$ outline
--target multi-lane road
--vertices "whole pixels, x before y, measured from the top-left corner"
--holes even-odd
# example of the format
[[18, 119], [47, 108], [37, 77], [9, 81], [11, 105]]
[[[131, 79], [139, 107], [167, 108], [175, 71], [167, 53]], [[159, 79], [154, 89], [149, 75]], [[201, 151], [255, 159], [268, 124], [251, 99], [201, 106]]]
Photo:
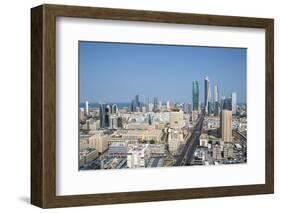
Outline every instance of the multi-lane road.
[[175, 161], [174, 166], [177, 166], [190, 165], [194, 153], [199, 143], [199, 139], [201, 132], [203, 122], [204, 118], [204, 115], [202, 114], [199, 119], [196, 125], [193, 130], [192, 134], [188, 139], [186, 142], [186, 143], [180, 154], [177, 158], [176, 163]]

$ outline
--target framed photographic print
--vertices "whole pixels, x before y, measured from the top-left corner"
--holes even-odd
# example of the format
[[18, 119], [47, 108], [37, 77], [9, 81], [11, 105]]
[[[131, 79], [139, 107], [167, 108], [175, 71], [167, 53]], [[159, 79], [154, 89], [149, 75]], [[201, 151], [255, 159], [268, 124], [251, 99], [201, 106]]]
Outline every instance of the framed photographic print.
[[32, 115], [31, 137], [31, 204], [44, 208], [169, 200], [274, 193], [274, 19], [193, 14], [55, 5], [42, 5], [31, 9], [31, 96]]

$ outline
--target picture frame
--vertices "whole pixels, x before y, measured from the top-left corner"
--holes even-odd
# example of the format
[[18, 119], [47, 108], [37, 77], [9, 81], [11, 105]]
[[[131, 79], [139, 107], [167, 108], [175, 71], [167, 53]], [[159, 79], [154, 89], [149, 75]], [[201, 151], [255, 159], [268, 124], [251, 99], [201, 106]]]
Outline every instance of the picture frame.
[[[105, 8], [58, 5], [45, 4], [31, 9], [31, 203], [36, 206], [43, 208], [67, 207], [74, 206], [97, 205], [173, 200], [248, 195], [274, 193], [274, 19], [211, 15], [134, 10]], [[265, 84], [266, 88], [265, 95], [265, 153], [265, 183], [244, 185], [210, 187], [188, 188], [161, 190], [122, 192], [70, 195], [57, 196], [56, 191], [56, 136], [57, 132], [56, 125], [56, 35], [56, 18], [63, 17], [112, 20], [127, 21], [136, 21], [158, 23], [184, 24], [246, 28], [256, 28], [265, 30]]]

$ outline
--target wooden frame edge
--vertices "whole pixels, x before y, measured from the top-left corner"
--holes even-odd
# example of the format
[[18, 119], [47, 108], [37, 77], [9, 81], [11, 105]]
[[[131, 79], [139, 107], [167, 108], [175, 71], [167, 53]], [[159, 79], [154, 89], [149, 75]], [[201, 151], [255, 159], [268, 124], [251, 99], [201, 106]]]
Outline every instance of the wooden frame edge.
[[39, 207], [43, 207], [43, 180], [42, 156], [43, 154], [42, 143], [43, 145], [42, 136], [42, 109], [43, 111], [42, 102], [42, 74], [43, 54], [42, 56], [43, 48], [43, 9], [42, 5], [32, 9], [31, 12], [31, 203]]
[[[125, 203], [158, 201], [215, 197], [274, 193], [274, 95], [274, 55], [274, 20], [272, 19], [226, 16], [164, 12], [105, 8], [82, 7], [61, 5], [52, 5], [46, 4], [31, 9], [31, 116], [31, 203], [42, 208], [49, 208], [60, 207]], [[221, 26], [264, 28], [266, 32], [266, 133], [266, 183], [258, 185], [234, 186], [229, 186], [187, 189], [132, 192], [82, 195], [56, 196], [55, 133], [55, 110], [56, 106], [55, 93], [56, 86], [55, 69], [55, 21], [58, 16], [85, 18], [96, 18], [117, 20], [140, 21], [167, 23], [190, 24]]]

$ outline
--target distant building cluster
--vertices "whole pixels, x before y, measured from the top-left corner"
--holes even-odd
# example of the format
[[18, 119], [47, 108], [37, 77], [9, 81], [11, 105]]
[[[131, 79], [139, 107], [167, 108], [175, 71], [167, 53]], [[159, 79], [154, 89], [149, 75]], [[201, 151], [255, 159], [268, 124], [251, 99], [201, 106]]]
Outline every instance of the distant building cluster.
[[234, 91], [227, 97], [219, 95], [219, 85], [215, 84], [212, 91], [209, 77], [204, 78], [203, 100], [202, 105], [199, 100], [200, 95], [199, 84], [197, 80], [192, 81], [191, 91], [192, 91], [191, 103], [175, 103], [169, 100], [165, 101], [161, 101], [157, 97], [141, 99], [138, 94], [132, 98], [130, 103], [103, 103], [95, 104], [87, 101], [79, 108], [79, 165], [81, 170], [94, 169], [114, 169], [152, 167], [165, 167], [187, 165], [214, 165], [219, 164], [242, 163], [246, 163], [247, 141], [247, 104], [237, 104], [237, 95]]

